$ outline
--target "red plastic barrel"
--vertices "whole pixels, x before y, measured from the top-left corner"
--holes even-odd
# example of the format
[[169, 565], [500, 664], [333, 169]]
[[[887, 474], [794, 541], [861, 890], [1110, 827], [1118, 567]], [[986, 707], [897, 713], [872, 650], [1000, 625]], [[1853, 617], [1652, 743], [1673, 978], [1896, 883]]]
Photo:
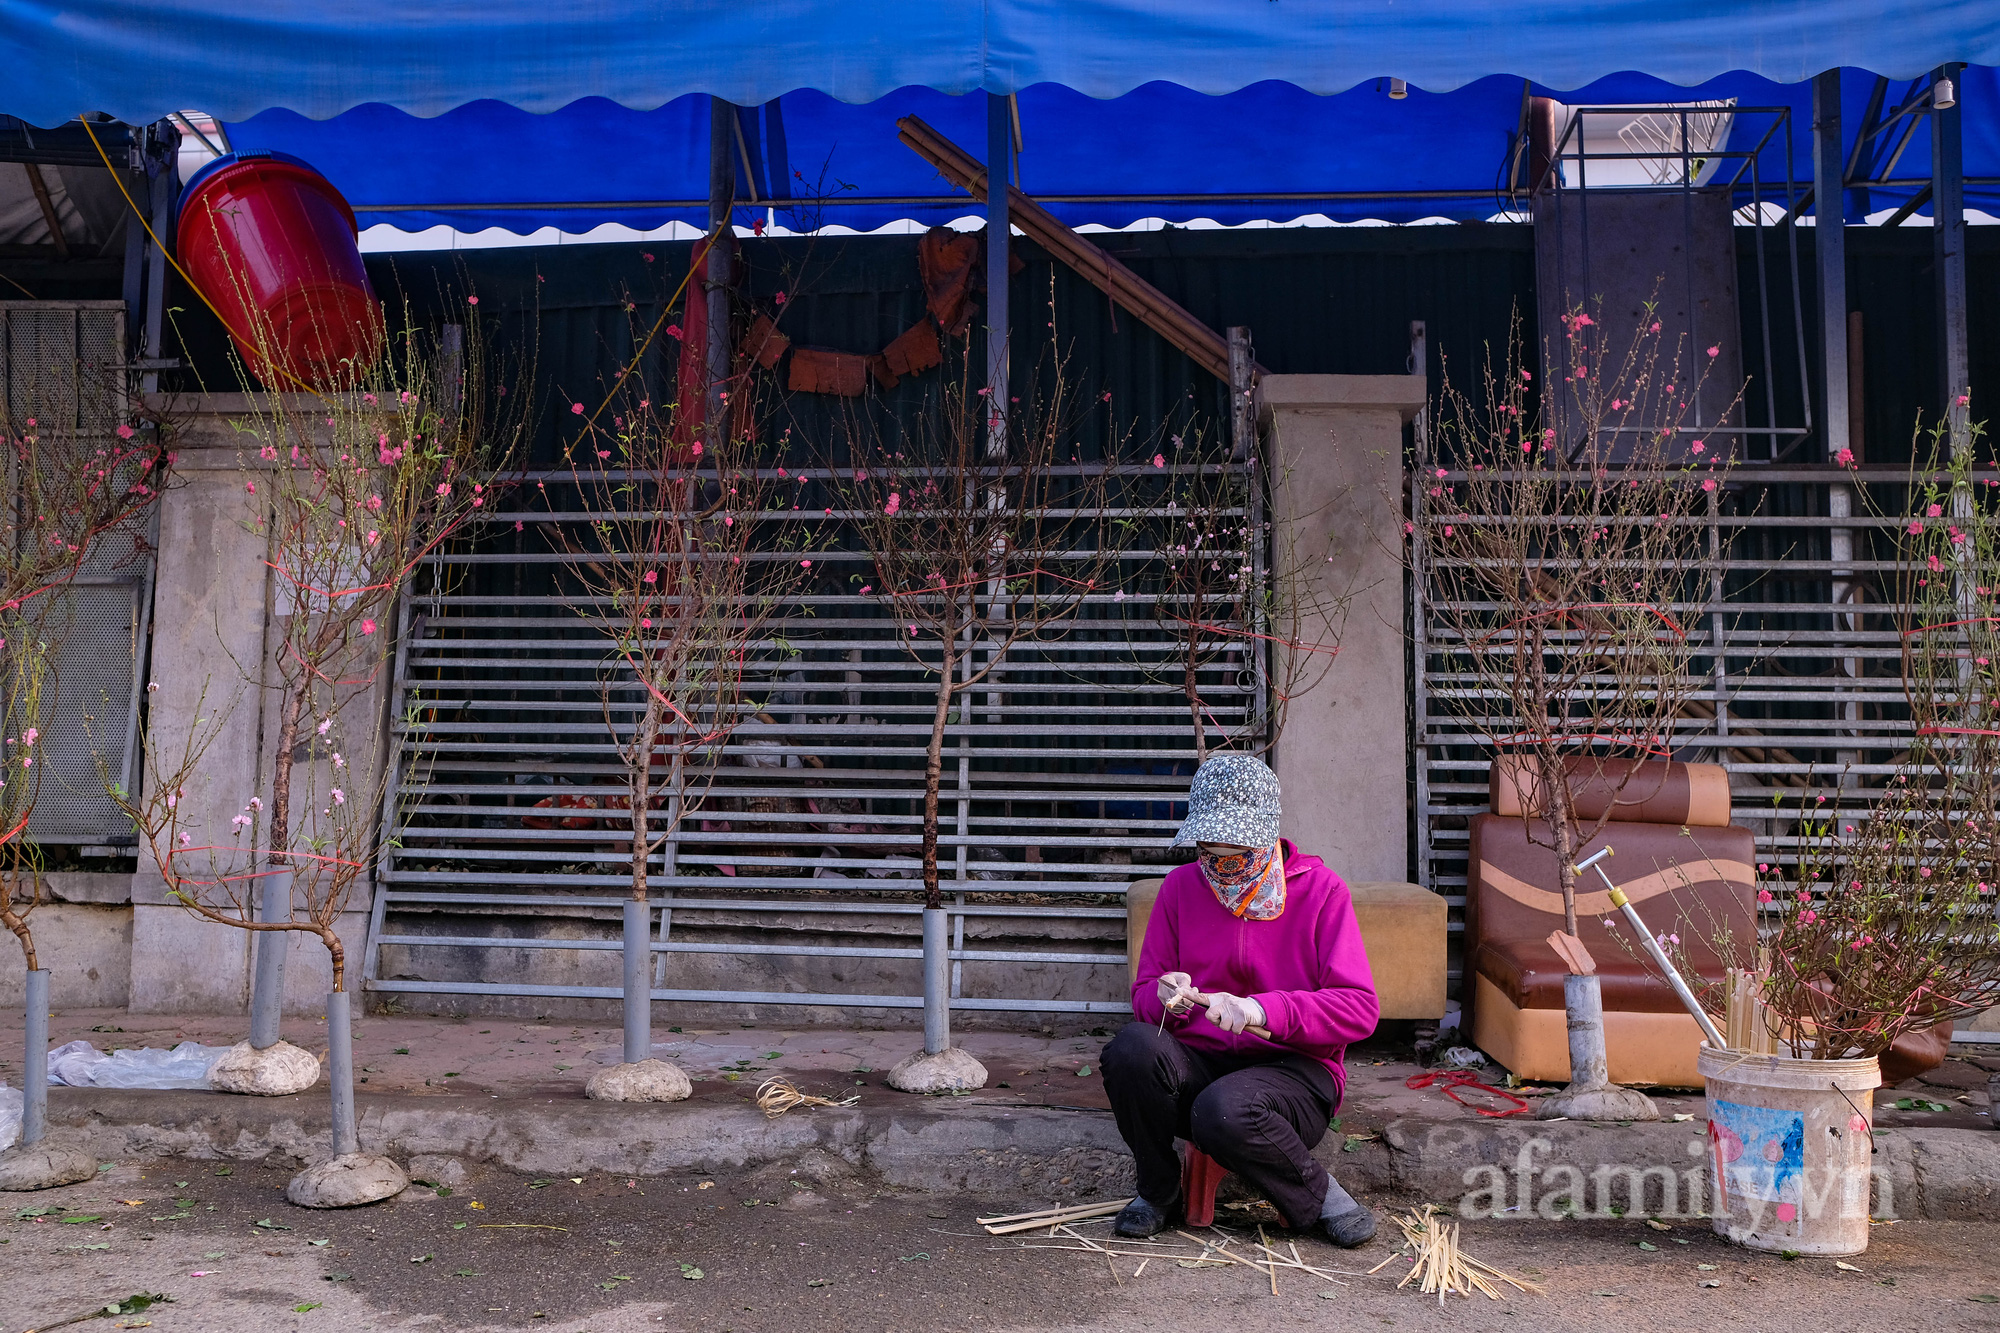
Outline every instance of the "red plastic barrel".
[[381, 308], [368, 281], [356, 241], [358, 232], [353, 211], [336, 189], [307, 163], [283, 154], [241, 154], [219, 158], [196, 173], [183, 192], [176, 226], [180, 265], [218, 312], [253, 374], [271, 389], [333, 389], [354, 383], [359, 370], [371, 365], [381, 350]]

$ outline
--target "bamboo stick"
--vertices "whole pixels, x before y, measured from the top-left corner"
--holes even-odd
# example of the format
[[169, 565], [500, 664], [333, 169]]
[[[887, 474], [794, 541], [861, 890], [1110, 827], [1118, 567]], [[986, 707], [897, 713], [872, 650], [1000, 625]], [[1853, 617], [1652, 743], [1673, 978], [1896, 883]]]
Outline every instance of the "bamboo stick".
[[1097, 1208], [1120, 1209], [1132, 1200], [1127, 1199], [1123, 1201], [1105, 1201], [1101, 1203], [1087, 1204], [1056, 1205], [1043, 1209], [1008, 1215], [975, 1218], [980, 1225], [993, 1225], [1044, 1218], [1057, 1214]]
[[981, 1221], [989, 1235], [1005, 1235], [1073, 1222], [1116, 1213], [1131, 1201], [1110, 1202], [1036, 1216], [1025, 1217], [1005, 1224], [989, 1224]]
[[[1270, 1293], [1275, 1297], [1279, 1294], [1277, 1275], [1277, 1266], [1274, 1255], [1269, 1264]], [[1259, 1246], [1270, 1253], [1266, 1238], [1264, 1227], [1260, 1224], [1258, 1228]]]

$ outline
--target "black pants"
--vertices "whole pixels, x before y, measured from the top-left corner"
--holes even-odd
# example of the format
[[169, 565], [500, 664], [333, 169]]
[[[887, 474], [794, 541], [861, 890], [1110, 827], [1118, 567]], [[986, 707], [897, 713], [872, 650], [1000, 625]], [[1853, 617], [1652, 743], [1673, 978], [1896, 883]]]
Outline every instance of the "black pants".
[[1327, 1172], [1311, 1157], [1311, 1149], [1325, 1136], [1338, 1096], [1331, 1076], [1322, 1064], [1302, 1056], [1283, 1056], [1273, 1060], [1245, 1060], [1195, 1050], [1153, 1026], [1137, 1022], [1126, 1025], [1103, 1050], [1101, 1064], [1106, 1090], [1121, 1134], [1136, 1159], [1138, 1196], [1169, 1208], [1180, 1195], [1180, 1160], [1173, 1141], [1184, 1138], [1270, 1199], [1291, 1227], [1305, 1227], [1317, 1220], [1326, 1194]]

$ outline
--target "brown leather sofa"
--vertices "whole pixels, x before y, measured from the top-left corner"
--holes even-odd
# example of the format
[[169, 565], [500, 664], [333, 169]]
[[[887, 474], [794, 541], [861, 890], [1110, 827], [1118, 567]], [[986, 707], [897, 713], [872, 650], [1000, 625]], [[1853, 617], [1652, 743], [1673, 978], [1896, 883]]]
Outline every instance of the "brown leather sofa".
[[[1470, 833], [1466, 919], [1465, 999], [1473, 1042], [1517, 1075], [1530, 1080], [1565, 1081], [1570, 1077], [1563, 985], [1566, 968], [1546, 938], [1565, 924], [1559, 877], [1545, 822], [1523, 818], [1540, 808], [1532, 778], [1509, 756], [1495, 763], [1490, 778], [1493, 813], [1474, 817]], [[1572, 767], [1572, 788], [1580, 817], [1593, 820], [1608, 808], [1611, 816], [1602, 833], [1578, 852], [1581, 860], [1609, 842], [1615, 854], [1602, 864], [1656, 933], [1677, 934], [1696, 972], [1719, 982], [1726, 962], [1709, 944], [1725, 932], [1738, 943], [1754, 939], [1755, 847], [1751, 831], [1729, 824], [1729, 783], [1722, 767], [1657, 761], [1640, 764], [1623, 783]], [[1620, 1083], [1699, 1087], [1696, 1059], [1701, 1030], [1654, 968], [1593, 870], [1577, 881], [1578, 932], [1597, 964], [1602, 986], [1610, 1076]]]

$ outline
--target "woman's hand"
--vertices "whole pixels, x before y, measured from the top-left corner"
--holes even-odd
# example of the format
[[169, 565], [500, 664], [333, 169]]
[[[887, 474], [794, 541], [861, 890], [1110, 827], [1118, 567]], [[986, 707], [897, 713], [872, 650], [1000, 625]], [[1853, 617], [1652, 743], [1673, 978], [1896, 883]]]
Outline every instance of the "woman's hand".
[[1248, 1026], [1268, 1027], [1267, 1018], [1262, 1008], [1255, 1000], [1223, 992], [1211, 992], [1208, 996], [1208, 1017], [1219, 1027], [1233, 1034], [1242, 1033]]
[[1189, 973], [1176, 971], [1164, 973], [1158, 980], [1158, 997], [1163, 1007], [1169, 1012], [1177, 1015], [1186, 1012], [1194, 1004], [1192, 979]]

